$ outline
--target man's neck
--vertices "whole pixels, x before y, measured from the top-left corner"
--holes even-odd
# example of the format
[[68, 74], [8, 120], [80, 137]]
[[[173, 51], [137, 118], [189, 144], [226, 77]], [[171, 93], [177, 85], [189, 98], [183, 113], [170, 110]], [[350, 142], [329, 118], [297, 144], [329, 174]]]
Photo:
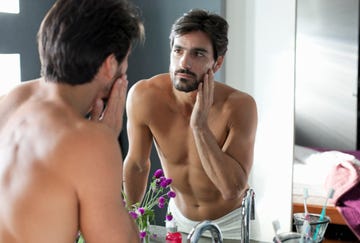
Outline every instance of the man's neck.
[[91, 107], [95, 100], [96, 96], [95, 89], [91, 83], [71, 86], [73, 85], [51, 82], [46, 82], [42, 79], [39, 91], [43, 94], [43, 97], [45, 93], [46, 94], [45, 98], [50, 100], [62, 102], [66, 103], [82, 116], [85, 116], [89, 111]]

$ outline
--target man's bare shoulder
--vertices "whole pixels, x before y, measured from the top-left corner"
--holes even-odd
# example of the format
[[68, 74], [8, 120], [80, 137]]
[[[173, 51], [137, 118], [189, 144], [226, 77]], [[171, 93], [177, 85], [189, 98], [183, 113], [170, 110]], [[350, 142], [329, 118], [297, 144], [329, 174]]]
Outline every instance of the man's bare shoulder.
[[232, 87], [226, 84], [218, 82], [216, 82], [215, 91], [216, 89], [216, 99], [220, 102], [224, 102], [224, 105], [229, 106], [227, 107], [241, 108], [249, 106], [249, 108], [256, 109], [256, 104], [255, 100], [250, 94]]
[[163, 73], [165, 74], [160, 74], [152, 77], [148, 79], [144, 79], [137, 82], [130, 88], [128, 95], [128, 101], [134, 102], [145, 103], [148, 105], [152, 104], [156, 101], [162, 100], [164, 98], [169, 97], [169, 95], [172, 91], [172, 85], [169, 73]]
[[12, 89], [10, 90], [8, 94], [11, 95], [15, 93], [17, 94], [21, 93], [22, 94], [27, 94], [28, 92], [36, 90], [38, 86], [40, 81], [41, 81], [41, 78], [37, 78], [39, 79], [30, 80], [21, 82], [20, 84], [16, 86]]
[[11, 90], [7, 93], [0, 97], [0, 126], [5, 123], [8, 118], [8, 116], [12, 113], [20, 106], [25, 102], [35, 93], [38, 88], [38, 86], [39, 80], [30, 80], [32, 81], [27, 81], [22, 83]]
[[25, 81], [20, 84], [16, 86], [7, 93], [3, 94], [0, 98], [0, 101], [11, 100], [12, 102], [15, 101], [19, 102], [20, 101], [26, 99], [30, 96], [31, 96], [33, 92], [37, 89], [40, 79], [37, 79], [33, 80]]
[[162, 73], [164, 74], [159, 74], [148, 79], [144, 79], [137, 82], [131, 87], [130, 92], [147, 92], [151, 91], [155, 92], [157, 90], [161, 90], [167, 88], [169, 88], [169, 84], [171, 84], [170, 75], [167, 73]]

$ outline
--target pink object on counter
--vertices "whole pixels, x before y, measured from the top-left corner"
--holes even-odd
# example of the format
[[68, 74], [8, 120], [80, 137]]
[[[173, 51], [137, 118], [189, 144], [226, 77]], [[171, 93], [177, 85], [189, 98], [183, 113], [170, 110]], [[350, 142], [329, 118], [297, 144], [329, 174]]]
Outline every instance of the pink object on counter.
[[326, 179], [325, 186], [328, 191], [331, 187], [336, 191], [332, 199], [329, 199], [330, 202], [334, 203], [337, 209], [341, 214], [351, 229], [360, 241], [360, 167], [349, 161], [344, 161], [333, 167], [328, 175]]

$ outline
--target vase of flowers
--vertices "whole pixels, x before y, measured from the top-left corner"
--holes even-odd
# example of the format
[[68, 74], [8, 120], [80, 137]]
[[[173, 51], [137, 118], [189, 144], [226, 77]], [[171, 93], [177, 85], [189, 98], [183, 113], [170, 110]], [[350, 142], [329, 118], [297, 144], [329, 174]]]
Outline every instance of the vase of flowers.
[[[170, 198], [174, 198], [177, 194], [169, 188], [172, 182], [172, 178], [166, 178], [162, 170], [158, 168], [152, 176], [152, 180], [146, 193], [142, 201], [129, 206], [127, 203], [126, 206], [129, 211], [129, 213], [135, 221], [139, 229], [140, 233], [140, 237], [142, 241], [148, 243], [150, 237], [157, 237], [150, 232], [150, 226], [155, 220], [154, 207], [162, 208], [169, 202]], [[166, 220], [171, 220], [172, 218], [171, 212], [166, 215]], [[125, 193], [123, 193], [124, 200], [127, 201]]]
[[[126, 208], [128, 209], [129, 213], [136, 223], [139, 229], [139, 236], [142, 242], [147, 243], [149, 242], [150, 237], [157, 237], [150, 232], [150, 226], [155, 220], [154, 206], [162, 208], [168, 203], [170, 198], [174, 198], [177, 194], [169, 188], [172, 182], [172, 178], [166, 178], [162, 170], [158, 168], [155, 172], [152, 177], [152, 181], [149, 186], [142, 201], [131, 205], [126, 204], [127, 198], [124, 192], [122, 192]], [[85, 243], [85, 241], [80, 232], [76, 242], [79, 243]], [[165, 220], [170, 221], [173, 219], [171, 213], [168, 213]]]

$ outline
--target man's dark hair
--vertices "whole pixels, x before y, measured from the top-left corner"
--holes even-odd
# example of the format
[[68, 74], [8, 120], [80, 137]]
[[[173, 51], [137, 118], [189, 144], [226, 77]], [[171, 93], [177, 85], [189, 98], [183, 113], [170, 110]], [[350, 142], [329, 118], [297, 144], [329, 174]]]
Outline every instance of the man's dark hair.
[[218, 56], [224, 56], [227, 50], [228, 40], [227, 36], [229, 27], [227, 21], [222, 17], [217, 14], [205, 10], [197, 9], [193, 9], [186, 13], [182, 16], [173, 24], [170, 35], [170, 47], [172, 48], [174, 41], [175, 36], [181, 36], [190, 32], [195, 31], [201, 31], [207, 34], [209, 37], [211, 39], [214, 53], [214, 59], [216, 60]]
[[134, 43], [144, 38], [144, 30], [140, 18], [138, 9], [125, 0], [58, 0], [47, 14], [40, 27], [38, 34], [38, 45], [41, 64], [41, 75], [45, 77], [45, 80], [66, 83], [74, 85], [90, 82], [98, 71], [100, 66], [109, 55], [114, 54], [119, 64], [121, 63]]

